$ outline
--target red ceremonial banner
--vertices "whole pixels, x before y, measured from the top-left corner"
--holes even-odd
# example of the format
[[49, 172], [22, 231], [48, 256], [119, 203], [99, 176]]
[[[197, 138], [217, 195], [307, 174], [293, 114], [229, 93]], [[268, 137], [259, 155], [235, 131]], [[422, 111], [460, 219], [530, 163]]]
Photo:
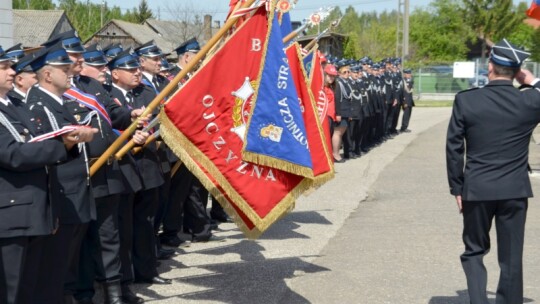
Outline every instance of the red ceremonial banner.
[[250, 110], [254, 89], [258, 84], [254, 82], [258, 77], [265, 43], [269, 29], [265, 8], [261, 8], [237, 30], [225, 43], [169, 100], [160, 114], [162, 137], [188, 168], [195, 175], [220, 203], [241, 229], [250, 238], [256, 238], [278, 219], [293, 208], [295, 199], [311, 186], [311, 180], [279, 170], [246, 162], [241, 157], [246, 123]]
[[[309, 78], [309, 82], [311, 90], [315, 98], [318, 115], [319, 119], [323, 126], [325, 141], [328, 151], [330, 151], [332, 146], [330, 130], [329, 121], [327, 117], [329, 104], [327, 97], [324, 91], [324, 74], [321, 63], [321, 59], [320, 52], [317, 50], [313, 57], [312, 62]], [[318, 49], [317, 45], [314, 49]]]
[[530, 17], [535, 19], [540, 20], [540, 1], [536, 0], [533, 0], [529, 8], [526, 12], [526, 15]]
[[314, 186], [319, 186], [326, 182], [334, 177], [333, 162], [327, 146], [319, 117], [312, 92], [307, 83], [307, 77], [303, 65], [301, 57], [301, 49], [298, 43], [294, 43], [286, 49], [286, 54], [291, 70], [292, 77], [294, 81], [303, 112], [303, 116], [309, 144], [309, 149], [311, 156], [313, 166], [314, 182]]

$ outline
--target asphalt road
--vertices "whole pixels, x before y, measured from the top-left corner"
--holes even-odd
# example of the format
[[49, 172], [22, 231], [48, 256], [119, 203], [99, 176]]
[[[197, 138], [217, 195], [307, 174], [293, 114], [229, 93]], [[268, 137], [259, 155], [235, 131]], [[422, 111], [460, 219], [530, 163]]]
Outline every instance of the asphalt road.
[[[218, 235], [228, 237], [225, 242], [201, 244], [178, 250], [178, 255], [172, 260], [164, 261], [159, 269], [163, 276], [174, 280], [173, 285], [135, 285], [133, 289], [149, 303], [362, 303], [424, 303], [435, 304], [467, 302], [466, 284], [459, 260], [463, 247], [461, 240], [461, 218], [447, 187], [444, 154], [444, 141], [451, 108], [415, 108], [410, 126], [412, 133], [402, 134], [374, 149], [360, 158], [336, 165], [336, 178], [309, 195], [298, 200], [294, 211], [270, 228], [258, 241], [247, 241], [233, 224], [223, 224]], [[540, 243], [540, 223], [538, 199], [531, 199], [525, 242], [525, 294], [530, 304], [540, 299]], [[489, 291], [495, 291], [497, 278], [496, 246], [485, 259], [490, 276]], [[540, 193], [540, 180], [533, 176], [534, 193]], [[539, 155], [538, 147], [532, 144], [532, 154]]]

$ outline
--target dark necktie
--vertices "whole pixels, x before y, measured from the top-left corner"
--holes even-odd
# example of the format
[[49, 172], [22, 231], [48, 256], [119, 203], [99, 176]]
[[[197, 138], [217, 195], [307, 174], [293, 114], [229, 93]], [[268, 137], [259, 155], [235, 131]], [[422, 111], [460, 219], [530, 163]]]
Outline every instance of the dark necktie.
[[156, 76], [154, 76], [152, 80], [152, 84], [153, 83], [155, 89], [157, 90], [159, 89], [159, 85], [158, 80]]
[[132, 95], [131, 91], [128, 91], [126, 94], [126, 100], [129, 105], [132, 105], [133, 103], [133, 93]]

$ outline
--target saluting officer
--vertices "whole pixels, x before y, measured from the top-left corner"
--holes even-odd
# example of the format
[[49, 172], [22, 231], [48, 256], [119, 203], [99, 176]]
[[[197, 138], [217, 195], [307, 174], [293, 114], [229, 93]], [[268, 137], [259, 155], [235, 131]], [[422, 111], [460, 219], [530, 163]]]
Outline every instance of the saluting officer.
[[[527, 168], [529, 145], [532, 132], [540, 121], [540, 80], [533, 77], [531, 73], [520, 69], [521, 65], [529, 54], [504, 39], [493, 47], [491, 51], [488, 72], [489, 83], [485, 87], [462, 91], [456, 95], [447, 134], [446, 149], [447, 169], [450, 193], [455, 196], [458, 208], [463, 215], [463, 241], [466, 248], [460, 259], [466, 276], [469, 295], [471, 303], [489, 303], [486, 292], [487, 274], [483, 261], [484, 256], [490, 251], [490, 228], [495, 217], [500, 275], [496, 295], [496, 303], [523, 303], [523, 280], [522, 263], [525, 223], [529, 197], [533, 196]], [[513, 78], [529, 86], [521, 91], [513, 86]]]
[[[59, 215], [59, 227], [57, 233], [49, 237], [43, 248], [42, 259], [35, 269], [39, 269], [38, 274], [37, 290], [33, 295], [32, 303], [61, 303], [63, 299], [64, 283], [67, 277], [69, 268], [76, 267], [79, 254], [80, 244], [90, 221], [95, 218], [95, 204], [91, 192], [88, 162], [87, 146], [83, 142], [75, 148], [70, 150], [70, 161], [58, 164], [50, 168], [51, 184], [51, 199], [60, 206]], [[27, 104], [34, 114], [38, 130], [44, 132], [58, 131], [65, 126], [79, 126], [78, 122], [65, 105], [70, 102], [61, 95], [71, 86], [68, 74], [73, 63], [69, 58], [61, 42], [57, 43], [46, 47], [38, 52], [30, 64], [37, 75], [39, 85], [32, 87], [28, 93]], [[98, 130], [93, 128], [78, 128], [82, 131], [78, 135], [80, 141], [89, 142]], [[83, 47], [75, 41], [69, 41], [69, 47], [74, 51], [80, 51]]]

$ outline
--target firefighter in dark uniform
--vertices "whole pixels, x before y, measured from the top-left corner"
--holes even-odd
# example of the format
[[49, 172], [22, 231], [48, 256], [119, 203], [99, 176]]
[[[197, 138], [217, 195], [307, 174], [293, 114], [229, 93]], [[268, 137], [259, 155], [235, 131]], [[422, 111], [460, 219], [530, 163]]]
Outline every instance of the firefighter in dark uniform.
[[[71, 160], [57, 165], [50, 168], [51, 184], [51, 199], [60, 206], [58, 231], [43, 245], [42, 259], [33, 269], [38, 269], [37, 288], [32, 297], [31, 303], [61, 303], [63, 299], [64, 285], [69, 275], [75, 273], [78, 263], [80, 245], [90, 221], [96, 218], [95, 203], [91, 190], [88, 162], [87, 144], [82, 143], [70, 151]], [[61, 42], [43, 48], [30, 63], [37, 76], [39, 86], [34, 86], [28, 91], [27, 104], [34, 114], [38, 130], [44, 132], [58, 131], [65, 126], [79, 125], [78, 121], [69, 111], [66, 105], [74, 101], [63, 98], [62, 94], [71, 86], [68, 75], [72, 62], [68, 56]], [[79, 128], [87, 132], [79, 134], [81, 141], [89, 141], [98, 130], [93, 128]], [[74, 40], [69, 40], [69, 51], [79, 52], [83, 50], [82, 45]]]
[[[157, 271], [156, 240], [154, 229], [154, 219], [158, 206], [159, 188], [164, 182], [161, 166], [157, 153], [157, 147], [155, 142], [146, 146], [141, 152], [134, 155], [143, 185], [143, 189], [135, 193], [133, 199], [133, 242], [132, 253], [133, 275], [135, 282], [157, 284], [171, 284], [171, 280], [160, 277]], [[146, 107], [153, 99], [155, 92], [150, 88], [140, 83], [142, 75], [138, 58], [131, 48], [120, 53], [108, 63], [113, 82], [113, 86], [106, 86], [110, 96], [123, 106], [129, 109], [138, 109]]]
[[[90, 303], [94, 293], [93, 283], [95, 278], [104, 288], [105, 303], [119, 303], [122, 297], [121, 284], [120, 242], [118, 224], [118, 214], [121, 201], [121, 194], [127, 191], [119, 161], [111, 157], [92, 177], [93, 193], [96, 201], [97, 221], [92, 221], [81, 248], [80, 271], [75, 281], [68, 283], [68, 290], [73, 292], [79, 303]], [[90, 125], [101, 130], [89, 145], [88, 153], [91, 163], [102, 155], [118, 136], [113, 129], [126, 129], [143, 111], [139, 109], [131, 110], [114, 103], [103, 86], [104, 77], [107, 61], [98, 44], [93, 44], [82, 54], [70, 55], [71, 60], [76, 62], [73, 72], [73, 87], [66, 94], [78, 102], [66, 104], [70, 110], [78, 120], [91, 116]], [[137, 131], [133, 138], [139, 144], [143, 144], [148, 134]], [[84, 75], [85, 69], [87, 73], [97, 72], [96, 78]], [[129, 158], [124, 158], [121, 162], [129, 162]], [[76, 65], [84, 60], [83, 66]]]
[[17, 106], [25, 106], [26, 96], [28, 91], [33, 85], [37, 83], [36, 74], [32, 71], [31, 67], [28, 63], [34, 58], [34, 54], [30, 54], [18, 59], [17, 63], [12, 67], [15, 71], [15, 76], [12, 90], [8, 91], [8, 95], [12, 101]]
[[403, 72], [404, 91], [403, 106], [403, 111], [402, 122], [400, 130], [402, 132], [410, 132], [408, 127], [412, 112], [412, 107], [416, 106], [414, 105], [413, 94], [414, 80], [412, 76], [412, 71], [409, 69], [405, 69]]
[[[472, 89], [461, 92], [456, 95], [447, 134], [446, 149], [447, 169], [450, 193], [455, 196], [458, 209], [463, 215], [463, 241], [466, 249], [460, 258], [467, 280], [470, 303], [489, 303], [487, 296], [487, 272], [483, 262], [484, 257], [490, 250], [490, 230], [494, 217], [496, 226], [498, 259], [500, 267], [499, 281], [496, 294], [496, 303], [523, 303], [523, 267], [522, 263], [525, 225], [529, 197], [533, 196], [527, 168], [529, 147], [532, 132], [540, 121], [540, 80], [535, 78], [529, 71], [521, 70], [521, 65], [530, 54], [520, 49], [504, 39], [492, 47], [488, 71], [489, 82], [485, 87]], [[519, 83], [529, 85], [520, 90], [512, 86], [515, 78]]]
[[349, 117], [351, 117], [352, 89], [348, 80], [350, 75], [350, 67], [348, 61], [342, 59], [336, 63], [339, 73], [339, 77], [336, 79], [335, 94], [336, 120], [334, 124], [334, 132], [332, 139], [334, 162], [343, 163], [348, 156], [349, 151], [344, 148], [344, 154], [342, 159], [339, 153], [341, 145], [347, 131], [349, 123]]
[[[225, 240], [212, 234], [212, 229], [218, 227], [211, 220], [206, 211], [208, 199], [208, 192], [201, 183], [185, 166], [181, 165], [173, 174], [171, 181], [171, 202], [163, 220], [163, 232], [160, 236], [161, 243], [170, 246], [180, 246], [183, 241], [177, 236], [184, 226], [185, 232], [191, 235], [191, 241], [196, 242], [219, 241]], [[196, 39], [192, 38], [185, 42], [175, 49], [179, 57], [177, 65], [170, 71], [175, 76], [193, 59], [196, 53], [200, 50], [200, 46]], [[190, 73], [180, 82], [183, 83], [189, 79]]]
[[[119, 53], [123, 51], [123, 46], [119, 43], [112, 43], [105, 47], [104, 47], [102, 51], [103, 51], [108, 61], [113, 58]], [[107, 69], [104, 83], [108, 85], [112, 85], [112, 80], [110, 70]]]
[[[3, 197], [0, 201], [2, 211], [0, 215], [0, 302], [9, 304], [30, 303], [29, 298], [35, 291], [37, 275], [36, 270], [31, 268], [40, 263], [41, 248], [49, 237], [58, 227], [58, 207], [50, 200], [48, 168], [60, 162], [69, 161], [69, 152], [78, 142], [75, 132], [40, 142], [28, 143], [31, 138], [39, 134], [34, 122], [32, 113], [24, 107], [17, 107], [7, 94], [12, 88], [15, 72], [10, 67], [13, 63], [0, 46], [0, 192]], [[23, 66], [17, 68], [22, 70], [30, 61], [25, 61]]]
[[[169, 80], [159, 74], [161, 67], [161, 61], [163, 53], [153, 40], [152, 40], [135, 49], [135, 51], [139, 58], [142, 74], [142, 83], [154, 92], [151, 101], [169, 84]], [[157, 153], [159, 158], [164, 179], [164, 183], [159, 190], [159, 202], [154, 219], [154, 229], [157, 236], [165, 211], [169, 203], [169, 197], [171, 182], [171, 166], [179, 160], [164, 142], [159, 139], [156, 143], [158, 147]], [[157, 247], [157, 258], [160, 260], [171, 258], [176, 252], [172, 249], [168, 249], [162, 248], [159, 238], [156, 243]]]
[[394, 61], [392, 66], [394, 73], [393, 75], [394, 99], [392, 117], [392, 122], [390, 130], [392, 134], [397, 134], [397, 126], [400, 113], [403, 102], [404, 91], [403, 84], [403, 80], [400, 68], [400, 62], [399, 58]]
[[350, 68], [351, 72], [350, 74], [349, 83], [352, 89], [351, 96], [351, 117], [349, 117], [349, 125], [345, 134], [346, 138], [344, 141], [344, 150], [349, 151], [345, 153], [345, 158], [355, 158], [360, 157], [360, 142], [361, 138], [360, 133], [360, 128], [363, 120], [362, 111], [362, 104], [363, 102], [358, 80], [359, 79], [360, 67], [353, 63]]
[[393, 106], [395, 98], [395, 92], [393, 87], [394, 83], [392, 79], [393, 75], [392, 66], [391, 68], [392, 62], [391, 58], [386, 58], [385, 63], [385, 71], [383, 77], [385, 89], [384, 99], [386, 104], [385, 106], [384, 121], [385, 135], [388, 139], [390, 136], [390, 129], [392, 124], [392, 120]]

